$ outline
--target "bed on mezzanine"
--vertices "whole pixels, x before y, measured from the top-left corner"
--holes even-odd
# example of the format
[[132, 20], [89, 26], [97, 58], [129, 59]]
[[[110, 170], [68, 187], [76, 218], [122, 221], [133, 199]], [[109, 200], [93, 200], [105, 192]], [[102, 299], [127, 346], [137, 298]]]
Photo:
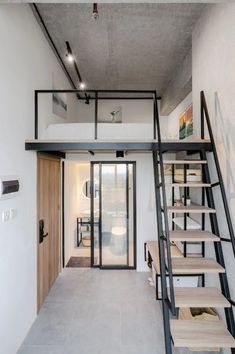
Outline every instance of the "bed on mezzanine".
[[[106, 141], [153, 141], [153, 125], [146, 123], [124, 123], [116, 124], [98, 123], [97, 128], [97, 134], [98, 140]], [[41, 139], [45, 140], [84, 141], [94, 141], [95, 131], [95, 127], [94, 123], [58, 123], [56, 124], [49, 124], [45, 130], [41, 134]]]

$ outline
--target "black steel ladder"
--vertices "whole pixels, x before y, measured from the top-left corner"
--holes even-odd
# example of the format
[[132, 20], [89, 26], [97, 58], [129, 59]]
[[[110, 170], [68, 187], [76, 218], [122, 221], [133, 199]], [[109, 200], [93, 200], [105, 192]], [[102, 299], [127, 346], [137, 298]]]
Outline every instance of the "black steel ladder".
[[[157, 105], [155, 105], [154, 110], [156, 123], [158, 143], [153, 145], [153, 162], [155, 190], [158, 231], [158, 242], [162, 300], [162, 306], [165, 342], [165, 350], [166, 354], [172, 354], [172, 344], [171, 319], [178, 315], [175, 303], [175, 299], [173, 279], [173, 272], [171, 252], [171, 245], [168, 215], [168, 211], [164, 171], [163, 154], [169, 151], [163, 151], [161, 138], [160, 123]], [[225, 298], [234, 306], [235, 304], [231, 299], [224, 257], [223, 253], [222, 242], [229, 242], [232, 246], [234, 256], [235, 258], [235, 238], [223, 180], [210, 121], [209, 115], [205, 98], [204, 92], [201, 92], [201, 139], [205, 140], [205, 127], [204, 122], [206, 121], [211, 147], [211, 152], [213, 155], [218, 178], [218, 182], [211, 184], [211, 181], [208, 163], [202, 164], [202, 170], [203, 182], [211, 187], [202, 187], [202, 200], [204, 204], [206, 200], [209, 208], [215, 209], [215, 203], [213, 193], [213, 188], [219, 187], [220, 189], [229, 232], [229, 237], [225, 238], [221, 237], [216, 213], [209, 213], [210, 226], [212, 233], [220, 238], [220, 242], [214, 242], [215, 257], [218, 264], [225, 268], [225, 273], [219, 273], [219, 278], [221, 291]], [[232, 306], [224, 308], [227, 327], [231, 335], [235, 338], [235, 327], [234, 316]], [[205, 149], [197, 148], [197, 142], [195, 142], [195, 148], [194, 153], [198, 153], [200, 157], [199, 164], [201, 160], [208, 162]], [[202, 215], [202, 231], [205, 227], [205, 214]], [[205, 280], [203, 276], [201, 285], [205, 287]], [[205, 257], [204, 242], [202, 256]], [[235, 348], [231, 348], [231, 353], [235, 354]], [[184, 177], [186, 183], [186, 173]]]

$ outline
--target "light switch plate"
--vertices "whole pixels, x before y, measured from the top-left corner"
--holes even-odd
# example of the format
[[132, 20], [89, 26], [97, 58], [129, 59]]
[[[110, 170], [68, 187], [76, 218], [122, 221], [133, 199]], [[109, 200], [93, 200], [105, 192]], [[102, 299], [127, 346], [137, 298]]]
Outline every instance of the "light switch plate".
[[6, 210], [2, 212], [2, 223], [4, 223], [10, 220], [10, 210]]
[[17, 214], [17, 209], [13, 208], [11, 209], [10, 210], [10, 218], [11, 220], [15, 218], [16, 218]]

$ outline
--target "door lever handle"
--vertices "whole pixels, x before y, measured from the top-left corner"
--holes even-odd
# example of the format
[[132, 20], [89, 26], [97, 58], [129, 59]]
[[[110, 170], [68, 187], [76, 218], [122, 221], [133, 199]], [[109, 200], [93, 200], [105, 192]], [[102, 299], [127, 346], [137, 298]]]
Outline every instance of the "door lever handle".
[[44, 238], [48, 236], [48, 231], [45, 235], [44, 232], [44, 220], [42, 219], [40, 220], [39, 221], [39, 243], [42, 243]]

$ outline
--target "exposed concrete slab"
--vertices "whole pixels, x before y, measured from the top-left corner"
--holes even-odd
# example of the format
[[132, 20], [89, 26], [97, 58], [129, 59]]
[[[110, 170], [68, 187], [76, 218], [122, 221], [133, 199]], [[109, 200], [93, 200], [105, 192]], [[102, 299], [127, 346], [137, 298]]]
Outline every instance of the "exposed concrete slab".
[[[138, 4], [110, 4], [99, 4], [99, 19], [95, 22], [91, 17], [93, 7], [89, 4], [38, 4], [39, 10], [56, 45], [61, 56], [65, 58], [66, 50], [65, 41], [69, 40], [76, 57], [81, 75], [89, 88], [102, 89], [156, 89], [160, 95], [166, 91], [168, 83], [175, 77], [175, 68], [178, 68], [191, 48], [191, 36], [193, 27], [200, 16], [205, 6], [201, 4], [150, 4], [146, 3]], [[77, 78], [72, 66], [66, 63], [68, 70], [76, 83]]]
[[[235, 1], [233, 0], [226, 0], [228, 1], [220, 0], [196, 0], [198, 1], [192, 0], [146, 0], [144, 3], [159, 4], [164, 3], [162, 4], [175, 3], [194, 4], [196, 3], [201, 4], [226, 3], [232, 3]], [[0, 3], [42, 3], [46, 4], [53, 3], [64, 3], [64, 0], [11, 0], [0, 0]], [[143, 3], [143, 2], [143, 0], [111, 0], [100, 0], [102, 1], [97, 1], [97, 3], [129, 3], [127, 4]], [[67, 0], [66, 3], [89, 3], [91, 4], [95, 1], [91, 0]]]
[[169, 83], [167, 88], [162, 95], [161, 106], [161, 115], [169, 115], [177, 106], [192, 90], [192, 52], [191, 49], [184, 59], [182, 63], [178, 67], [173, 75], [172, 79]]

